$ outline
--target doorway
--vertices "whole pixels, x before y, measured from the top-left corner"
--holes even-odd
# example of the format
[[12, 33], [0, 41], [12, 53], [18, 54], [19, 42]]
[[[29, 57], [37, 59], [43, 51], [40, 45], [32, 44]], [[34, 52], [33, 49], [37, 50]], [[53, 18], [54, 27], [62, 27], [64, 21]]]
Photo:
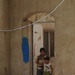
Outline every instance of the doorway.
[[[36, 72], [37, 66], [35, 62], [36, 58], [40, 53], [39, 50], [41, 47], [45, 47], [47, 54], [49, 57], [54, 57], [54, 37], [55, 31], [54, 33], [55, 29], [55, 18], [54, 17], [50, 15], [50, 16], [46, 18], [43, 20], [42, 20], [39, 22], [33, 25], [33, 30], [32, 28], [33, 32], [33, 35], [32, 33], [33, 38], [32, 43], [33, 43], [33, 47], [32, 51], [33, 49], [32, 54], [32, 58], [33, 56], [32, 61], [32, 65], [31, 63], [32, 66], [32, 70], [31, 68], [32, 72], [32, 75], [36, 75]], [[28, 20], [32, 22], [36, 22], [34, 21], [38, 20], [43, 17], [46, 16], [46, 13], [39, 13], [32, 15]], [[37, 18], [36, 16], [37, 14]]]
[[47, 30], [49, 31], [44, 31], [44, 47], [46, 50], [46, 54], [50, 57], [54, 57], [54, 30]]

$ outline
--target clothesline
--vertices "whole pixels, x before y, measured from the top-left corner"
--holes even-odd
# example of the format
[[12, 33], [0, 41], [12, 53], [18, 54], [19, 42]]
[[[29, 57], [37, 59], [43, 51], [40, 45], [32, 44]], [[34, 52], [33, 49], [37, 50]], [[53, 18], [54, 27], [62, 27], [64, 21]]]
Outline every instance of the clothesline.
[[56, 11], [59, 6], [65, 1], [63, 0], [54, 8], [55, 9], [48, 14], [40, 19], [36, 21], [31, 24], [26, 25], [21, 27], [8, 30], [3, 30], [5, 29], [1, 30], [0, 31], [1, 32], [10, 32], [23, 29], [24, 28], [31, 26], [39, 22], [49, 16]]

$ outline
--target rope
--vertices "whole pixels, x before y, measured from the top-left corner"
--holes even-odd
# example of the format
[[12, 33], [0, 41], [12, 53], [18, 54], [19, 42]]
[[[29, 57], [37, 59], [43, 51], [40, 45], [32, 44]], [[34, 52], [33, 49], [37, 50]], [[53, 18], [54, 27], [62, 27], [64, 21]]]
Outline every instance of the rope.
[[54, 8], [55, 9], [48, 14], [40, 19], [36, 21], [31, 24], [27, 25], [17, 28], [9, 30], [0, 30], [0, 32], [10, 32], [23, 29], [24, 28], [31, 26], [39, 22], [49, 16], [56, 11], [59, 6], [61, 6], [61, 4], [65, 1], [63, 0]]

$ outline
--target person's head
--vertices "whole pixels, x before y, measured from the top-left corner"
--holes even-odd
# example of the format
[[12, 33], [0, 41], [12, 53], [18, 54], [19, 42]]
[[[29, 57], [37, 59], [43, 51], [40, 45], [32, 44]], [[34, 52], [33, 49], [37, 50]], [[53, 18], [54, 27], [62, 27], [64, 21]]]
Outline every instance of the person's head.
[[40, 48], [40, 52], [43, 57], [46, 53], [46, 52], [45, 48]]
[[49, 63], [50, 58], [47, 56], [44, 58], [44, 60], [46, 64]]

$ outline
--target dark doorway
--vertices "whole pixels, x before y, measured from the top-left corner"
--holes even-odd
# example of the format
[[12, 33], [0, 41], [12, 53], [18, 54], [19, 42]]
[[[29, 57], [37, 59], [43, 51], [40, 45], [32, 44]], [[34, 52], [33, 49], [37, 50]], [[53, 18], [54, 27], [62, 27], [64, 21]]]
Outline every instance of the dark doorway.
[[54, 57], [54, 30], [50, 30], [48, 31], [44, 31], [44, 46], [47, 51], [47, 55], [51, 57]]

